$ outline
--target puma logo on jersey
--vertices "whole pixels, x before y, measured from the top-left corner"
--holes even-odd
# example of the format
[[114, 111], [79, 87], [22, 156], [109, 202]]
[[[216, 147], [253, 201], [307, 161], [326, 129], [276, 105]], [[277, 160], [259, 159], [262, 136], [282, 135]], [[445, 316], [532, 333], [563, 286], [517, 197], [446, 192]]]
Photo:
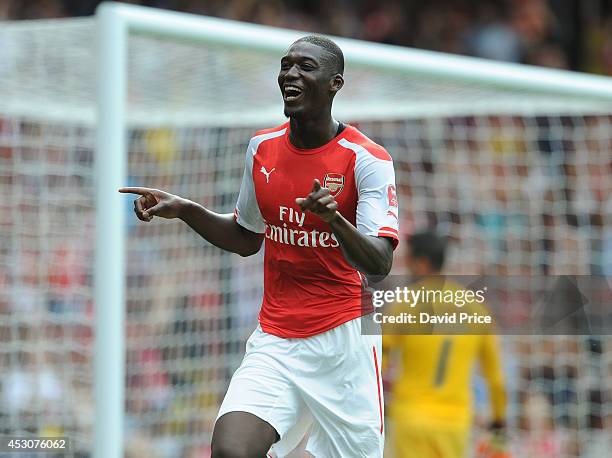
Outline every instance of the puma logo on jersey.
[[387, 216], [389, 216], [393, 217], [397, 220], [398, 220], [398, 216], [393, 211], [389, 210], [387, 212]]
[[275, 172], [275, 168], [273, 168], [268, 172], [264, 166], [262, 166], [260, 170], [260, 172], [264, 174], [266, 177], [266, 183], [269, 183], [269, 179], [270, 175], [274, 170]]

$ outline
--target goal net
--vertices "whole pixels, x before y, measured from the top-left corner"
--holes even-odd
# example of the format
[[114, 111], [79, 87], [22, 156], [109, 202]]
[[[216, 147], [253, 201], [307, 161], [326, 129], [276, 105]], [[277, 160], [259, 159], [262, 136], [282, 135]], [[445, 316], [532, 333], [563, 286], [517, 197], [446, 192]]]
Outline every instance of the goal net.
[[[396, 54], [398, 65], [370, 63], [347, 51], [346, 85], [336, 99], [335, 117], [354, 124], [388, 149], [394, 158], [403, 236], [428, 227], [452, 237], [448, 273], [507, 275], [610, 275], [612, 271], [611, 190], [612, 96], [585, 86], [603, 87], [603, 79], [560, 72], [543, 73], [539, 82], [533, 70], [367, 44], [369, 51]], [[69, 435], [74, 452], [92, 452], [93, 406], [93, 292], [95, 229], [96, 61], [93, 18], [5, 23], [0, 31], [0, 315], [0, 434]], [[125, 420], [125, 446], [127, 457], [206, 457], [214, 419], [231, 375], [241, 360], [245, 339], [254, 328], [261, 298], [262, 255], [242, 259], [211, 246], [178, 221], [139, 222], [132, 214], [130, 199], [114, 211], [127, 214]], [[282, 52], [291, 42], [279, 42], [276, 50], [242, 44], [166, 38], [152, 25], [150, 31], [129, 34], [127, 103], [128, 184], [158, 188], [190, 198], [218, 212], [232, 212], [240, 186], [247, 143], [255, 130], [284, 122], [276, 77]], [[509, 397], [509, 435], [515, 456], [603, 456], [612, 424], [612, 404], [609, 398], [612, 342], [608, 336], [502, 336]], [[401, 243], [393, 272], [404, 273]], [[515, 85], [502, 75], [516, 75]]]

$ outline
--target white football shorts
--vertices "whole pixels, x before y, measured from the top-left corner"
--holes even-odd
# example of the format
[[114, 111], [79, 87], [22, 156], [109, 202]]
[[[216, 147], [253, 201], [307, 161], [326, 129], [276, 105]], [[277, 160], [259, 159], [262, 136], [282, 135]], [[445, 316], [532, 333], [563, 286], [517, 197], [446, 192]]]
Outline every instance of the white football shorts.
[[361, 319], [357, 318], [326, 332], [306, 338], [285, 339], [263, 332], [259, 326], [248, 339], [244, 359], [232, 378], [217, 418], [229, 412], [238, 411], [251, 413], [267, 422], [276, 429], [280, 438], [269, 451], [272, 456], [283, 457], [296, 447], [306, 434], [310, 431], [306, 450], [316, 458], [382, 458], [384, 445], [384, 408], [381, 373], [381, 336], [361, 335]]

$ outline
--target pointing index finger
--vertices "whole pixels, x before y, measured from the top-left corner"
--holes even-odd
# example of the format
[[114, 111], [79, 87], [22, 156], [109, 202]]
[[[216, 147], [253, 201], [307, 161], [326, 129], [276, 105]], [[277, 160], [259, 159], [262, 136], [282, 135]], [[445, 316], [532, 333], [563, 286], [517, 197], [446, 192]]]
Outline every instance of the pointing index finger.
[[153, 194], [154, 190], [154, 189], [149, 188], [135, 187], [123, 187], [118, 189], [118, 192], [123, 193], [129, 193], [142, 195], [149, 194]]
[[321, 184], [319, 180], [315, 178], [313, 184], [313, 192], [315, 192], [321, 189]]

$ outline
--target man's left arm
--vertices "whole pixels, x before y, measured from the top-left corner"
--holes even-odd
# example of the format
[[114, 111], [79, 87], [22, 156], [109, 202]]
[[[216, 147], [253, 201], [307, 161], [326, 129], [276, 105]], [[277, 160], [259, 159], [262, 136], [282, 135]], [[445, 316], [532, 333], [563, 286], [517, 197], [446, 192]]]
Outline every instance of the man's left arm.
[[353, 267], [367, 275], [385, 277], [390, 271], [392, 266], [393, 256], [393, 248], [391, 240], [385, 237], [376, 237], [363, 234], [345, 218], [338, 211], [335, 218], [329, 222], [333, 232], [338, 240], [345, 258]]
[[385, 151], [383, 158], [368, 154], [361, 155], [357, 158], [355, 166], [355, 176], [358, 194], [358, 200], [355, 226], [338, 212], [338, 205], [328, 189], [322, 188], [319, 180], [315, 179], [311, 193], [305, 198], [296, 199], [302, 210], [309, 210], [316, 214], [329, 224], [339, 243], [345, 259], [354, 267], [367, 275], [383, 277], [389, 273], [392, 267], [393, 251], [398, 242], [398, 210], [393, 163]]
[[303, 211], [307, 210], [316, 214], [329, 224], [339, 243], [341, 249], [348, 262], [354, 267], [367, 275], [386, 276], [392, 268], [393, 250], [392, 243], [384, 237], [373, 237], [362, 233], [337, 211], [337, 203], [328, 188], [322, 188], [319, 180], [315, 179], [311, 193], [305, 198], [299, 198], [295, 200]]

